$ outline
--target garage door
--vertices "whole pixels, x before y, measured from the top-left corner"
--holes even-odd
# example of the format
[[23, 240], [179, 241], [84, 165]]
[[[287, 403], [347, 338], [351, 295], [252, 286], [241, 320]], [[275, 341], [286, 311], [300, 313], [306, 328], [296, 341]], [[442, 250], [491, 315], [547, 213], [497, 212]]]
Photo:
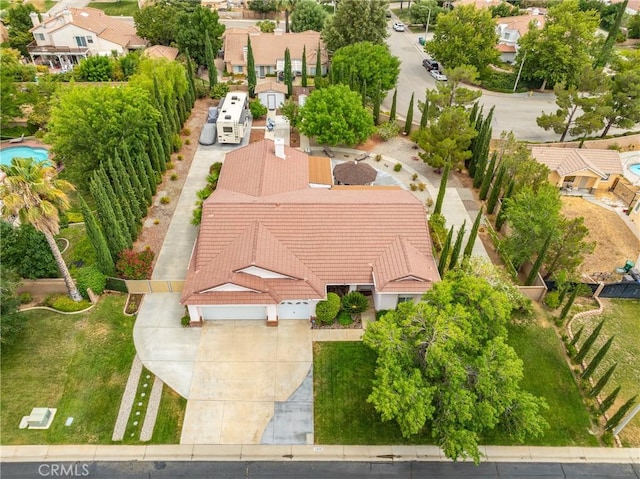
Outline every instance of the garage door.
[[267, 319], [266, 306], [206, 306], [202, 308], [202, 317], [206, 320], [240, 320], [244, 319], [251, 320]]
[[309, 303], [305, 301], [289, 301], [287, 302], [283, 302], [278, 305], [278, 319], [309, 319], [310, 315], [310, 310]]

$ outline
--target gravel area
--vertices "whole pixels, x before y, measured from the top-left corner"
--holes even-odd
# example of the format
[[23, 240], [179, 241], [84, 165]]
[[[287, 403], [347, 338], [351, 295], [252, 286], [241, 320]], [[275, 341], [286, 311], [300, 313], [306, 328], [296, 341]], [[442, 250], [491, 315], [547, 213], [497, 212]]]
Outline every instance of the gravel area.
[[142, 363], [136, 354], [133, 361], [129, 377], [123, 395], [112, 437], [112, 441], [121, 441], [124, 437], [128, 420], [129, 419], [134, 402], [139, 381], [142, 370]]
[[143, 425], [141, 430], [140, 437], [140, 441], [150, 441], [152, 438], [153, 432], [157, 417], [161, 399], [163, 387], [163, 383], [156, 375], [151, 391]]

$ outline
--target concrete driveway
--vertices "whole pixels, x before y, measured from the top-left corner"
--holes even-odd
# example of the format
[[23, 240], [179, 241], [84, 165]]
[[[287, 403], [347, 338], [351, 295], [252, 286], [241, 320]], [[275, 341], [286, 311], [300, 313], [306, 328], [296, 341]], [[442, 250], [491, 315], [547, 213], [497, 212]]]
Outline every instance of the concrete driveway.
[[264, 321], [206, 321], [202, 329], [193, 371], [180, 444], [309, 444], [313, 442], [312, 373], [312, 341], [309, 323], [302, 320], [280, 321], [278, 327], [270, 328], [265, 326]]

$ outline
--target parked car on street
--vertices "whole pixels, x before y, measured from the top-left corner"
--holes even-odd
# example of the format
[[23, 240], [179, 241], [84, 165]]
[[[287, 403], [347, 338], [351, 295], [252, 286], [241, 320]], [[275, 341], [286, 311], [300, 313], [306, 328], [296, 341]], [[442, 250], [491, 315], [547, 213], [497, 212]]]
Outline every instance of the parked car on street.
[[422, 63], [425, 68], [429, 71], [435, 70], [438, 71], [440, 70], [440, 66], [439, 63], [431, 59], [425, 58]]
[[405, 25], [401, 22], [394, 22], [393, 27], [394, 30], [398, 32], [404, 32], [405, 30]]
[[430, 73], [433, 78], [439, 81], [447, 81], [447, 78], [445, 74], [437, 70], [431, 70]]

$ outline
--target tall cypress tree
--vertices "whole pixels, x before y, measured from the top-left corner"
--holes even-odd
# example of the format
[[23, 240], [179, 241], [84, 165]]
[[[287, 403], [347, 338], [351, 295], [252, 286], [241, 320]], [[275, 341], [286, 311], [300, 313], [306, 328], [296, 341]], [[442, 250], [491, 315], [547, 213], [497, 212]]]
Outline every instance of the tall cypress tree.
[[151, 185], [153, 195], [155, 195], [157, 190], [157, 185], [159, 182], [159, 177], [153, 169], [150, 158], [147, 152], [142, 148], [139, 156], [145, 171], [149, 179], [150, 187]]
[[499, 211], [496, 217], [495, 224], [496, 230], [499, 231], [502, 227], [506, 218], [507, 207], [508, 203], [506, 200], [512, 196], [515, 186], [515, 181], [511, 178], [506, 189], [506, 191], [503, 196], [501, 206]]
[[426, 96], [425, 101], [422, 108], [421, 113], [420, 124], [419, 129], [423, 129], [427, 127], [429, 112], [430, 105], [429, 100]]
[[585, 380], [591, 377], [608, 351], [612, 343], [615, 336], [611, 336], [607, 341], [598, 351], [594, 356], [589, 364], [580, 377]]
[[413, 116], [414, 102], [414, 94], [412, 91], [412, 94], [409, 105], [406, 117], [406, 120], [404, 130], [405, 135], [409, 135], [411, 131], [412, 127]]
[[442, 207], [445, 195], [450, 167], [451, 167], [450, 162], [447, 162], [443, 171], [439, 189], [435, 206], [433, 214], [441, 214]]
[[394, 92], [392, 100], [392, 104], [389, 117], [389, 122], [391, 122], [395, 121], [396, 117], [397, 99], [397, 87], [395, 90], [394, 88]]
[[303, 46], [302, 63], [302, 69], [301, 86], [305, 88], [308, 86], [307, 69], [306, 47], [306, 45]]
[[575, 358], [576, 362], [580, 363], [583, 361], [599, 335], [604, 324], [605, 320], [603, 318], [600, 322], [585, 341], [581, 347], [578, 353]]
[[[147, 201], [147, 194], [139, 176], [131, 164], [131, 160], [128, 154], [125, 158], [124, 155], [119, 157], [127, 178], [135, 195], [138, 200], [138, 204], [141, 215], [141, 217], [145, 217], [147, 214], [147, 206], [151, 204], [152, 197], [149, 194], [149, 198]], [[123, 152], [127, 149], [123, 148]]]
[[459, 256], [462, 248], [462, 244], [465, 232], [466, 220], [465, 220], [458, 231], [455, 243], [452, 252], [450, 260], [448, 269], [450, 270], [454, 269], [457, 265]]
[[380, 108], [382, 100], [381, 94], [379, 93], [381, 88], [381, 84], [380, 80], [378, 80], [376, 89], [373, 98], [372, 97], [373, 103], [373, 109], [372, 109], [374, 124], [379, 125]]
[[609, 408], [613, 405], [622, 387], [618, 385], [602, 402], [598, 410], [598, 414], [603, 414], [607, 412]]
[[95, 217], [82, 197], [83, 196], [79, 196], [81, 210], [84, 220], [85, 227], [87, 234], [96, 254], [96, 264], [99, 270], [104, 274], [108, 276], [115, 274], [115, 265], [109, 249], [108, 244], [102, 230]]
[[170, 153], [168, 156], [164, 149], [163, 143], [161, 139], [160, 134], [157, 130], [151, 130], [151, 143], [156, 146], [157, 154], [157, 160], [159, 169], [158, 171], [162, 172], [166, 171], [166, 163], [170, 157]]
[[159, 152], [157, 143], [152, 135], [148, 144], [147, 147], [153, 170], [155, 171], [162, 172], [161, 163], [164, 159]]
[[321, 79], [322, 77], [322, 59], [321, 44], [319, 41], [318, 44], [316, 54], [316, 60], [315, 71], [314, 82], [317, 88], [317, 80]]
[[[483, 117], [482, 107], [479, 109], [476, 108], [475, 122], [470, 120], [470, 122], [474, 127], [477, 132], [477, 134], [471, 141], [469, 149], [472, 153], [471, 157], [466, 164], [470, 177], [475, 178], [476, 171], [477, 167], [479, 147], [478, 145], [480, 144], [482, 140], [481, 135], [483, 123], [484, 122]], [[478, 105], [474, 102], [474, 106]]]
[[130, 201], [136, 199], [128, 197], [125, 193], [123, 186], [112, 162], [108, 162], [106, 169], [114, 192], [117, 198], [124, 215], [124, 219], [128, 230], [132, 240], [135, 240], [137, 236], [139, 223], [133, 211], [133, 208]]
[[255, 67], [255, 63], [250, 36], [247, 34], [247, 71], [248, 91], [251, 98], [255, 98], [255, 89], [257, 82]]
[[534, 282], [537, 275], [541, 267], [544, 260], [552, 238], [554, 232], [549, 232], [541, 250], [539, 251], [536, 259], [527, 277], [525, 282], [525, 286], [531, 286]]
[[106, 237], [112, 257], [117, 258], [120, 252], [128, 247], [128, 241], [119, 221], [113, 204], [108, 196], [102, 180], [98, 174], [96, 170], [90, 183], [90, 191], [95, 201], [99, 220], [102, 226], [103, 231], [109, 232]]
[[624, 418], [629, 411], [634, 406], [638, 396], [635, 395], [622, 405], [614, 415], [607, 421], [604, 428], [608, 431], [615, 429], [618, 425]]
[[[174, 135], [179, 132], [179, 120], [177, 117], [177, 112], [172, 100], [167, 96], [163, 98], [164, 100], [165, 109], [167, 113], [169, 119], [168, 123], [170, 127], [169, 132], [170, 130], [170, 139], [172, 139]], [[172, 151], [173, 147], [169, 150]]]
[[138, 196], [143, 194], [140, 190], [134, 190], [130, 177], [136, 175], [129, 175], [124, 167], [124, 165], [116, 149], [110, 163], [113, 167], [116, 177], [111, 180], [116, 181], [120, 184], [125, 198], [129, 201], [130, 207], [137, 223], [143, 216], [142, 211], [147, 208], [142, 207], [144, 200]]
[[443, 276], [446, 271], [446, 267], [449, 255], [449, 251], [450, 249], [453, 236], [454, 226], [452, 225], [449, 231], [441, 252], [438, 265], [438, 269], [441, 276]]
[[468, 239], [463, 253], [463, 258], [467, 258], [471, 256], [472, 252], [476, 239], [482, 217], [483, 209], [483, 205], [478, 212], [475, 219]]
[[135, 237], [135, 235], [130, 228], [127, 215], [124, 210], [119, 198], [114, 189], [105, 170], [104, 163], [96, 172], [97, 176], [102, 184], [107, 196], [108, 200], [112, 203], [114, 212], [123, 236], [125, 239], [127, 244], [127, 248], [131, 247], [133, 241]]
[[212, 43], [208, 33], [208, 31], [205, 36], [205, 61], [207, 66], [209, 82], [209, 87], [211, 88], [217, 84], [217, 70], [215, 64], [215, 60]]
[[610, 29], [604, 44], [594, 64], [594, 69], [599, 70], [605, 66], [610, 56], [617, 39], [622, 21], [628, 4], [628, 0], [624, 0], [623, 2], [616, 5], [618, 9], [614, 22]]
[[588, 395], [591, 397], [596, 397], [602, 390], [606, 385], [610, 379], [614, 372], [617, 367], [618, 363], [616, 362], [608, 369], [598, 381]]
[[184, 97], [185, 96], [180, 94], [177, 96], [178, 114], [180, 120], [180, 124], [183, 125], [188, 117], [186, 105]]
[[497, 160], [497, 153], [498, 152], [494, 151], [491, 157], [491, 159], [483, 175], [483, 178], [479, 193], [479, 197], [482, 201], [486, 200], [487, 196], [494, 173], [495, 168]]
[[193, 63], [189, 54], [187, 50], [187, 57], [186, 72], [190, 93], [191, 94], [190, 111], [193, 106], [195, 102], [196, 98], [196, 92], [194, 76], [194, 72]]
[[496, 205], [500, 195], [502, 187], [502, 184], [505, 172], [505, 168], [501, 167], [498, 172], [493, 184], [487, 205], [487, 214], [493, 214]]
[[572, 293], [566, 303], [562, 310], [559, 318], [560, 320], [564, 320], [568, 314], [575, 300], [580, 289], [578, 285], [576, 285], [573, 290]]
[[122, 149], [122, 158], [124, 163], [132, 178], [134, 178], [134, 182], [137, 180], [140, 184], [143, 190], [143, 195], [147, 206], [151, 205], [153, 197], [152, 191], [146, 171], [142, 168], [138, 161], [134, 162], [131, 157], [128, 147], [125, 144]]
[[292, 71], [291, 58], [289, 48], [286, 48], [284, 54], [284, 82], [287, 87], [287, 98], [291, 97], [293, 90], [293, 76]]

